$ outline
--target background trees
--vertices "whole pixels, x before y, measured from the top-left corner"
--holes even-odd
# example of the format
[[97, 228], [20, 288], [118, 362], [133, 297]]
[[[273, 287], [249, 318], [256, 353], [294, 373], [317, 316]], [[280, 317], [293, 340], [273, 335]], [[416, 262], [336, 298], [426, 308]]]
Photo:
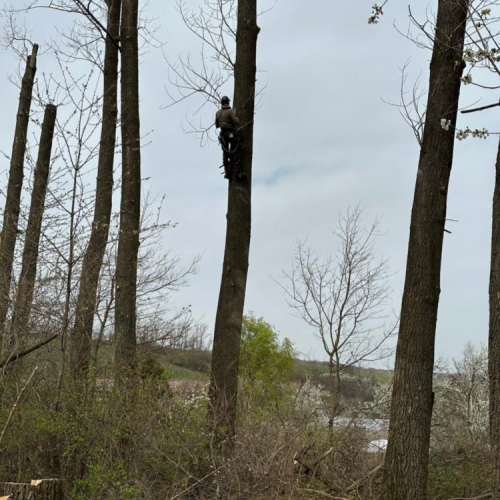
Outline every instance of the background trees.
[[488, 408], [489, 401], [488, 386], [488, 352], [484, 346], [476, 348], [469, 344], [464, 349], [462, 357], [449, 363], [438, 360], [434, 376], [433, 388], [435, 395], [432, 424], [429, 483], [429, 494], [444, 488], [448, 497], [458, 496], [473, 497], [483, 494], [489, 488], [488, 484], [491, 471], [490, 463]]
[[[282, 384], [293, 379], [295, 364], [293, 346], [287, 337], [281, 342], [276, 332], [263, 318], [257, 318], [251, 314], [244, 316], [243, 320], [239, 369], [239, 374], [250, 387], [252, 392], [261, 395], [260, 401], [276, 401], [282, 392]], [[258, 405], [260, 398], [256, 398]]]

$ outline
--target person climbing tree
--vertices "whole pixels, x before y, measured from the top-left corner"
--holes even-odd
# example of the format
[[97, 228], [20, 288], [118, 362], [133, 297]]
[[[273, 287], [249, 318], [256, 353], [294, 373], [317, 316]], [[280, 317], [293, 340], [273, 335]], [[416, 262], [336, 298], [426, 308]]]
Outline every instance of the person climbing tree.
[[216, 112], [215, 127], [221, 129], [219, 139], [223, 152], [223, 164], [225, 172], [224, 178], [229, 179], [232, 172], [236, 173], [238, 178], [242, 177], [239, 167], [238, 160], [238, 149], [239, 141], [237, 128], [241, 123], [235, 112], [231, 107], [229, 97], [225, 96], [221, 100], [221, 109]]

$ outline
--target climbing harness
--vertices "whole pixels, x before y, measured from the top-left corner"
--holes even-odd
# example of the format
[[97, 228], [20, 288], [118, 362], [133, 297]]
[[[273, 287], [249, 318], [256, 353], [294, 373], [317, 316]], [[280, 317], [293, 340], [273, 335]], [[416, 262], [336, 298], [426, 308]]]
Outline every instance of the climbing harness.
[[237, 179], [242, 179], [246, 176], [240, 171], [238, 154], [239, 148], [239, 139], [236, 131], [222, 129], [218, 137], [223, 153], [223, 164], [220, 168], [224, 167], [224, 177], [227, 179], [231, 179], [235, 173]]

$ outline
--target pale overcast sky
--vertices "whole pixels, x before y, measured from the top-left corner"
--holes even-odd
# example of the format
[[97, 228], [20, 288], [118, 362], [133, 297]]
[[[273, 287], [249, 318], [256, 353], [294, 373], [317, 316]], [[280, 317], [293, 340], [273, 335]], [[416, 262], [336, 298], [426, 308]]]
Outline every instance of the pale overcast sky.
[[[418, 49], [394, 30], [393, 21], [405, 32], [408, 22], [407, 2], [392, 0], [378, 26], [367, 25], [373, 0], [337, 1], [278, 0], [273, 9], [258, 20], [261, 28], [258, 44], [258, 86], [265, 88], [255, 120], [253, 218], [246, 310], [264, 317], [304, 355], [321, 357], [321, 346], [307, 326], [291, 313], [275, 280], [293, 262], [295, 238], [304, 238], [323, 255], [337, 248], [333, 235], [339, 211], [361, 203], [367, 225], [380, 216], [383, 234], [377, 247], [379, 255], [390, 258], [394, 311], [399, 311], [404, 279], [410, 216], [419, 149], [412, 132], [395, 109], [382, 101], [398, 102], [400, 90], [400, 68], [411, 57], [409, 85], [420, 75], [423, 89], [427, 84], [430, 52]], [[163, 86], [169, 81], [161, 50], [149, 49], [141, 65], [142, 131], [152, 143], [143, 150], [143, 174], [154, 194], [166, 195], [163, 217], [180, 224], [165, 234], [165, 244], [173, 253], [185, 255], [202, 254], [199, 273], [192, 278], [189, 288], [174, 295], [176, 306], [191, 304], [194, 315], [208, 324], [212, 332], [218, 296], [226, 226], [227, 184], [220, 174], [221, 152], [215, 143], [201, 149], [196, 137], [182, 133], [186, 120], [198, 106], [200, 101], [185, 101], [173, 108], [161, 109], [169, 102]], [[486, 343], [488, 320], [488, 288], [492, 198], [497, 135], [485, 140], [457, 141], [449, 194], [448, 217], [460, 221], [449, 225], [452, 234], [446, 234], [443, 260], [442, 289], [438, 323], [437, 352], [447, 357], [459, 356], [466, 342]], [[173, 0], [150, 0], [144, 11], [159, 27], [157, 37], [166, 43], [162, 51], [172, 61], [181, 53], [199, 55], [199, 41], [183, 26]], [[8, 80], [18, 66], [10, 51], [1, 51], [0, 91], [5, 97], [0, 126], [0, 147], [7, 152], [11, 146], [18, 92]], [[57, 37], [52, 26], [65, 24], [62, 15], [38, 11], [24, 20], [41, 45], [48, 36]], [[459, 124], [499, 131], [498, 108], [477, 116], [459, 117]], [[468, 86], [462, 94], [462, 105], [474, 104], [482, 95]], [[47, 55], [39, 57], [39, 75], [55, 70]], [[417, 6], [416, 15], [425, 15], [426, 7], [435, 10], [437, 1]], [[217, 108], [205, 107], [201, 118], [210, 121]], [[483, 96], [482, 103], [496, 102], [498, 95]], [[261, 2], [261, 9], [274, 4], [269, 0]], [[187, 5], [196, 6], [200, 0], [188, 0]]]

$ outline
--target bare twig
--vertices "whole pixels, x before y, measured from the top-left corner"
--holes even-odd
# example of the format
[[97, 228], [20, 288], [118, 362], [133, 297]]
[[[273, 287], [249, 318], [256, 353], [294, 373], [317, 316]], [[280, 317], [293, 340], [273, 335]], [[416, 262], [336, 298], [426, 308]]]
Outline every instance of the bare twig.
[[334, 496], [330, 494], [329, 493], [314, 489], [308, 488], [300, 488], [300, 490], [305, 492], [315, 494], [313, 495], [318, 495], [322, 497], [328, 498], [332, 500], [348, 500], [347, 498], [343, 497]]
[[200, 479], [178, 494], [171, 498], [171, 500], [175, 500], [181, 497], [196, 486], [208, 478], [216, 474], [222, 469], [228, 466], [243, 456], [245, 453], [244, 451], [233, 458], [204, 476]]
[[455, 497], [448, 500], [481, 500], [485, 499], [490, 498], [494, 495], [493, 494], [492, 492], [487, 492], [485, 493], [475, 497]]

